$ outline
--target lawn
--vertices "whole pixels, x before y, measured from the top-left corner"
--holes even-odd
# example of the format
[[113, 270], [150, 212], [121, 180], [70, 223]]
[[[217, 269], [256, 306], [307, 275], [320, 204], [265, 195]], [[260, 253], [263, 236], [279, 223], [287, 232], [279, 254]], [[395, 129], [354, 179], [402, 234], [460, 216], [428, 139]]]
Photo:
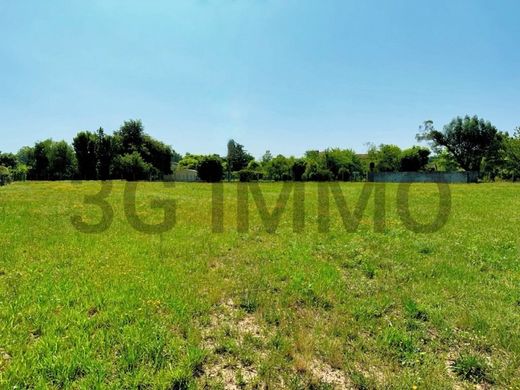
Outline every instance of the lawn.
[[[94, 224], [101, 216], [99, 206], [84, 204], [84, 196], [98, 193], [100, 182], [15, 183], [0, 189], [0, 388], [246, 388], [267, 386], [271, 388], [471, 388], [478, 387], [520, 388], [520, 186], [512, 184], [451, 185], [452, 206], [447, 224], [435, 233], [414, 233], [405, 227], [398, 216], [396, 204], [397, 185], [386, 185], [386, 224], [382, 232], [374, 232], [373, 194], [356, 232], [346, 232], [331, 196], [331, 218], [329, 232], [318, 232], [318, 184], [305, 184], [305, 211], [298, 209], [296, 214], [304, 216], [305, 228], [293, 231], [293, 204], [290, 198], [275, 233], [267, 233], [251, 196], [248, 232], [237, 230], [237, 184], [223, 184], [223, 232], [212, 232], [212, 184], [179, 183], [172, 187], [159, 183], [138, 183], [135, 209], [144, 223], [161, 223], [164, 211], [149, 207], [154, 198], [176, 201], [176, 225], [170, 231], [154, 234], [139, 232], [125, 216], [124, 182], [115, 182], [107, 200], [114, 219], [103, 233], [79, 232], [70, 221], [75, 214]], [[438, 206], [437, 185], [412, 185], [409, 202], [412, 214], [421, 222], [432, 221]], [[259, 184], [269, 211], [275, 205], [282, 183]], [[340, 186], [349, 206], [356, 204], [364, 184], [346, 183]]]

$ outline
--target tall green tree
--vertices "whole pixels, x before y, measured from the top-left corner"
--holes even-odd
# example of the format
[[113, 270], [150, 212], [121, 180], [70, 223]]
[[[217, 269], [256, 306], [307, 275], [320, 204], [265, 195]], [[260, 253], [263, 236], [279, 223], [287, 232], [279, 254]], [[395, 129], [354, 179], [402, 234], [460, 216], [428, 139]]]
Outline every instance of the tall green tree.
[[174, 150], [172, 150], [172, 163], [177, 163], [181, 160], [183, 156], [179, 153]]
[[353, 150], [336, 148], [328, 149], [322, 152], [323, 157], [322, 159], [325, 163], [325, 168], [330, 171], [335, 179], [344, 180], [349, 180], [357, 173], [361, 174], [363, 171], [362, 161]]
[[145, 139], [144, 127], [141, 120], [128, 120], [123, 123], [119, 130], [115, 132], [115, 136], [120, 137], [121, 149], [122, 154], [131, 154], [134, 152], [141, 152], [142, 150]]
[[289, 159], [282, 155], [278, 155], [271, 159], [265, 166], [267, 177], [272, 180], [277, 181], [286, 181], [292, 179], [291, 164]]
[[451, 172], [458, 171], [461, 169], [457, 162], [456, 162], [451, 154], [445, 149], [439, 151], [434, 155], [430, 159], [430, 163], [436, 171], [443, 172]]
[[399, 172], [401, 165], [401, 150], [398, 146], [394, 145], [383, 144], [376, 148], [375, 146], [371, 146], [368, 152], [369, 160], [375, 164], [375, 169], [380, 172]]
[[73, 146], [74, 148], [78, 166], [78, 173], [80, 178], [86, 180], [95, 180], [97, 177], [97, 162], [98, 160], [96, 151], [97, 147], [97, 139], [96, 134], [86, 131], [82, 131], [77, 134], [73, 141]]
[[35, 157], [34, 152], [35, 152], [34, 147], [27, 146], [23, 146], [17, 153], [16, 156], [19, 163], [23, 164], [29, 168], [27, 169], [32, 169], [30, 168], [34, 166], [35, 161]]
[[431, 142], [434, 148], [440, 149], [444, 148], [450, 153], [461, 168], [467, 171], [481, 171], [483, 160], [494, 161], [499, 153], [502, 141], [502, 136], [499, 132], [490, 122], [475, 116], [466, 116], [464, 117], [457, 117], [444, 127], [443, 131], [439, 131], [434, 128], [432, 121], [426, 121], [422, 129], [422, 133], [417, 136], [418, 140], [425, 140]]
[[504, 137], [503, 148], [503, 155], [504, 171], [503, 173], [506, 178], [516, 180], [520, 179], [520, 127], [515, 130], [514, 135]]
[[49, 175], [51, 179], [60, 180], [74, 178], [77, 172], [77, 160], [73, 149], [66, 141], [61, 141], [57, 142], [52, 142], [50, 146], [49, 155]]
[[271, 161], [273, 157], [270, 151], [268, 149], [264, 154], [261, 159], [261, 163], [266, 164], [270, 161]]
[[228, 141], [227, 148], [227, 158], [228, 168], [229, 172], [234, 172], [239, 171], [245, 168], [249, 164], [247, 163], [255, 158], [249, 154], [244, 148], [244, 146], [238, 143], [232, 139]]
[[46, 180], [50, 179], [49, 171], [50, 167], [49, 154], [50, 156], [50, 149], [52, 144], [52, 140], [48, 139], [49, 140], [41, 141], [37, 142], [34, 147], [34, 163], [30, 172], [30, 177], [37, 180]]
[[144, 160], [148, 163], [152, 165], [158, 172], [160, 176], [168, 175], [172, 173], [171, 167], [173, 156], [173, 152], [171, 147], [155, 139], [150, 136], [145, 134], [143, 137], [143, 144], [141, 154]]
[[110, 177], [111, 170], [114, 159], [116, 155], [115, 152], [116, 150], [114, 137], [105, 134], [103, 128], [99, 128], [96, 133], [96, 164], [97, 178], [101, 180], [108, 180]]

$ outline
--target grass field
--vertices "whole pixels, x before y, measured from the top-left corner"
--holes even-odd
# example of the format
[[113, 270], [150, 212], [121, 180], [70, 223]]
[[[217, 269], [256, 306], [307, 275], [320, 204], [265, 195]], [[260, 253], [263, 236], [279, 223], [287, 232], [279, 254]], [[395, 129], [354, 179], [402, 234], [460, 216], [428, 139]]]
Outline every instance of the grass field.
[[[115, 182], [108, 201], [115, 212], [112, 225], [102, 234], [87, 234], [77, 231], [70, 222], [74, 214], [93, 222], [100, 220], [99, 207], [83, 204], [83, 196], [98, 193], [101, 183], [17, 183], [0, 189], [0, 388], [248, 388], [266, 385], [270, 388], [471, 388], [477, 387], [520, 388], [520, 186], [511, 184], [451, 185], [452, 208], [448, 223], [437, 233], [417, 234], [405, 229], [396, 212], [396, 185], [386, 185], [386, 229], [380, 234], [373, 230], [373, 197], [356, 232], [346, 233], [331, 199], [331, 230], [327, 233], [317, 232], [317, 184], [306, 184], [305, 230], [293, 233], [292, 204], [290, 200], [275, 234], [266, 233], [252, 200], [249, 232], [236, 232], [236, 184], [224, 184], [224, 233], [212, 233], [211, 214], [211, 184], [177, 184], [171, 189], [160, 183], [139, 183], [136, 209], [145, 222], [162, 221], [162, 211], [149, 208], [153, 198], [176, 199], [177, 223], [171, 231], [153, 236], [135, 231], [124, 216], [123, 182]], [[412, 185], [410, 207], [419, 220], [428, 221], [436, 211], [438, 196], [436, 185]], [[273, 208], [282, 184], [261, 184], [268, 208]], [[350, 205], [357, 202], [363, 183], [340, 185]]]

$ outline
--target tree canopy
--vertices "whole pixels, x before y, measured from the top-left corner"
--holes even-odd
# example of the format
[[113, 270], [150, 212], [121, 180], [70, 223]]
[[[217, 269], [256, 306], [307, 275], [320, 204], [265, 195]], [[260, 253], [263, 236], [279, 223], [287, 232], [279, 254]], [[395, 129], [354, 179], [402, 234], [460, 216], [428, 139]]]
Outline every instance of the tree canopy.
[[236, 172], [246, 168], [249, 161], [254, 159], [244, 148], [244, 146], [238, 143], [232, 139], [228, 141], [227, 148], [227, 158], [228, 168], [229, 172]]
[[0, 153], [0, 165], [3, 169], [4, 178], [19, 180], [60, 180], [67, 179], [100, 180], [120, 179], [131, 180], [160, 180], [171, 174], [174, 167], [197, 169], [201, 180], [211, 182], [221, 180], [225, 171], [229, 178], [247, 181], [260, 179], [278, 181], [293, 180], [297, 181], [362, 180], [370, 169], [380, 172], [453, 171], [459, 170], [478, 171], [482, 177], [493, 180], [497, 176], [507, 179], [517, 179], [520, 175], [520, 129], [516, 129], [512, 135], [500, 131], [488, 121], [475, 116], [456, 117], [440, 131], [436, 130], [431, 121], [425, 121], [417, 137], [419, 141], [427, 140], [430, 147], [414, 146], [402, 150], [398, 145], [385, 144], [369, 146], [367, 154], [360, 155], [350, 149], [330, 148], [323, 150], [309, 150], [300, 158], [278, 154], [274, 157], [269, 150], [257, 160], [239, 143], [234, 140], [228, 140], [226, 156], [193, 154], [187, 153], [183, 156], [176, 152], [171, 147], [147, 134], [141, 120], [127, 120], [111, 136], [101, 128], [95, 131], [79, 131], [73, 139], [71, 145], [64, 141], [44, 140], [36, 142], [33, 146], [22, 147], [17, 153]]
[[424, 170], [428, 163], [429, 162], [430, 150], [426, 148], [422, 147], [415, 146], [410, 148], [406, 149], [401, 152], [400, 161], [400, 170], [406, 172], [415, 172], [419, 171]]
[[490, 122], [475, 116], [467, 116], [463, 117], [457, 117], [444, 127], [443, 131], [439, 131], [435, 129], [432, 121], [425, 121], [422, 134], [417, 135], [419, 140], [426, 140], [431, 142], [434, 148], [445, 148], [450, 153], [461, 168], [467, 171], [480, 171], [482, 163], [485, 158], [494, 159], [499, 152], [501, 146], [502, 136], [498, 131]]
[[201, 158], [197, 166], [198, 175], [201, 180], [208, 182], [218, 182], [222, 180], [223, 174], [223, 166], [221, 158], [216, 155], [211, 156], [205, 156]]

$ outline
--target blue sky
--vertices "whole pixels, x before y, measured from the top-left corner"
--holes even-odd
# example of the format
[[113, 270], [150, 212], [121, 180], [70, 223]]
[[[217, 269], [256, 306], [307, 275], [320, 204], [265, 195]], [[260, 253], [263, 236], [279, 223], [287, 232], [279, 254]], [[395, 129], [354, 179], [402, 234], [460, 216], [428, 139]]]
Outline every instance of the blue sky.
[[12, 151], [46, 137], [69, 140], [80, 130], [94, 130], [101, 126], [111, 133], [127, 118], [142, 118], [147, 132], [185, 153], [224, 153], [228, 138], [234, 138], [258, 157], [268, 148], [274, 154], [301, 155], [305, 150], [330, 147], [349, 147], [363, 153], [366, 142], [398, 144], [403, 147], [414, 144], [419, 123], [430, 118], [440, 127], [457, 115], [476, 114], [492, 121], [498, 128], [509, 131], [520, 124], [520, 3], [516, 1], [463, 0], [439, 1], [264, 0], [90, 1], [0, 1], [0, 151]]

